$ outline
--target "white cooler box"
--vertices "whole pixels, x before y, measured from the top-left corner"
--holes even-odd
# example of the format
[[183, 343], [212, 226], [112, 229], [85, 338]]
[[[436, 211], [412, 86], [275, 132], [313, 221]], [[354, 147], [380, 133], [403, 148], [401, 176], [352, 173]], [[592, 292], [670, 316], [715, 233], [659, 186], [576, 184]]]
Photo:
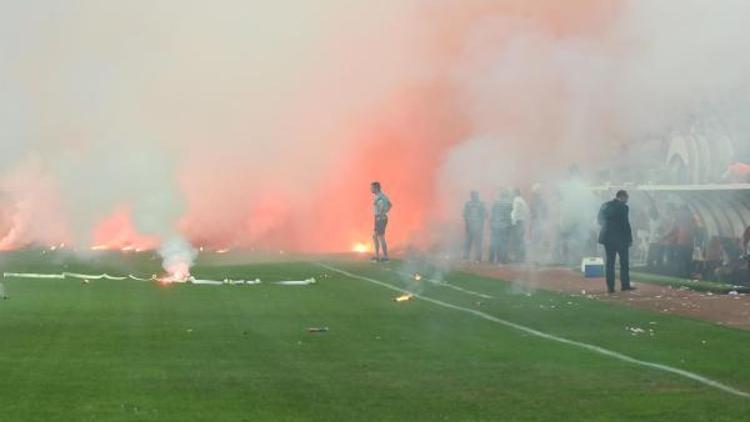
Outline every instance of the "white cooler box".
[[599, 257], [584, 257], [582, 261], [581, 267], [581, 271], [586, 278], [599, 278], [604, 277], [605, 273], [604, 264], [604, 259]]

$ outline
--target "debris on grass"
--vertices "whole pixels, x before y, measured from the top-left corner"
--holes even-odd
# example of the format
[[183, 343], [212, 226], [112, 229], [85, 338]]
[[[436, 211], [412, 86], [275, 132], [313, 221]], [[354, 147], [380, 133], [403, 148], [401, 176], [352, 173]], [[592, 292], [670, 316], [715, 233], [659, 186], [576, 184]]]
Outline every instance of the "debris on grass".
[[646, 333], [647, 332], [643, 329], [638, 327], [625, 327], [627, 331], [628, 331], [632, 334], [631, 335], [635, 336]]
[[311, 327], [307, 329], [307, 332], [312, 334], [319, 333], [325, 333], [329, 332], [329, 328], [327, 327]]
[[395, 303], [396, 302], [406, 302], [411, 300], [415, 297], [414, 296], [413, 294], [405, 294], [394, 298]]

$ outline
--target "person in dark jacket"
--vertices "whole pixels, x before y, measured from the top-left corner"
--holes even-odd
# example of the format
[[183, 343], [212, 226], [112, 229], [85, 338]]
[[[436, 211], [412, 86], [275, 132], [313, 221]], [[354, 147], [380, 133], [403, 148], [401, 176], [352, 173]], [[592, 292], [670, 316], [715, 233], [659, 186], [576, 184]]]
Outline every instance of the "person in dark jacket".
[[606, 254], [606, 280], [609, 293], [613, 293], [615, 289], [615, 260], [619, 255], [620, 263], [620, 269], [621, 287], [622, 291], [635, 290], [630, 284], [629, 263], [629, 249], [632, 245], [633, 238], [629, 218], [629, 208], [627, 204], [629, 197], [625, 190], [617, 191], [615, 199], [602, 204], [598, 216], [598, 222], [601, 228], [598, 241], [604, 246]]

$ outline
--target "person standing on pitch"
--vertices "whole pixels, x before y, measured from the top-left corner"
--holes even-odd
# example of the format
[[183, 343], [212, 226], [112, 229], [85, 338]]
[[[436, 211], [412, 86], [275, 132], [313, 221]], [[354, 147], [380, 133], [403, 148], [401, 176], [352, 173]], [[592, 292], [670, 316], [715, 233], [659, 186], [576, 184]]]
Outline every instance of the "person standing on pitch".
[[490, 222], [491, 236], [490, 255], [489, 259], [492, 264], [507, 264], [509, 257], [509, 248], [512, 229], [512, 222], [511, 215], [513, 206], [511, 193], [507, 189], [502, 189], [499, 193], [498, 199], [494, 203], [491, 210]]
[[629, 208], [627, 204], [629, 196], [625, 190], [619, 190], [614, 199], [603, 204], [600, 209], [597, 220], [601, 228], [598, 241], [604, 246], [606, 255], [606, 281], [609, 294], [615, 292], [615, 258], [619, 255], [621, 287], [622, 291], [635, 290], [630, 284], [629, 263], [629, 249], [632, 245], [633, 240], [631, 227], [629, 221]]
[[524, 263], [526, 259], [526, 240], [527, 224], [530, 218], [530, 210], [528, 205], [521, 193], [521, 189], [515, 188], [512, 206], [511, 218], [513, 229], [513, 251], [516, 262]]
[[0, 283], [0, 299], [3, 300], [8, 299], [4, 284], [1, 281]]
[[464, 260], [470, 260], [472, 249], [475, 253], [477, 262], [481, 262], [482, 258], [483, 235], [486, 216], [486, 209], [485, 205], [480, 199], [479, 193], [473, 190], [470, 194], [470, 199], [465, 205], [463, 215], [465, 223], [466, 236], [464, 248]]
[[[379, 182], [373, 182], [371, 185], [371, 191], [374, 196], [374, 228], [373, 239], [375, 255], [371, 260], [373, 262], [389, 262], [387, 243], [385, 237], [386, 228], [388, 223], [388, 212], [392, 209], [392, 204], [387, 196], [383, 192]], [[381, 256], [382, 249], [382, 258]]]

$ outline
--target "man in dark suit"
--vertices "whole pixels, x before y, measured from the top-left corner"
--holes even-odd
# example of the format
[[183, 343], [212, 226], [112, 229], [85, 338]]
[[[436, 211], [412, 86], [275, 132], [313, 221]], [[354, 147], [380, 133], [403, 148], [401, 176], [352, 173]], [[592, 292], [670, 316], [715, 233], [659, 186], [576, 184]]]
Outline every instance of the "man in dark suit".
[[620, 274], [622, 291], [635, 290], [630, 284], [629, 263], [629, 249], [632, 245], [633, 240], [631, 227], [629, 221], [629, 208], [627, 204], [629, 197], [627, 191], [619, 190], [614, 199], [603, 204], [600, 209], [598, 216], [598, 222], [601, 228], [598, 241], [604, 246], [606, 254], [606, 281], [609, 294], [615, 292], [615, 260], [619, 255], [620, 263]]

